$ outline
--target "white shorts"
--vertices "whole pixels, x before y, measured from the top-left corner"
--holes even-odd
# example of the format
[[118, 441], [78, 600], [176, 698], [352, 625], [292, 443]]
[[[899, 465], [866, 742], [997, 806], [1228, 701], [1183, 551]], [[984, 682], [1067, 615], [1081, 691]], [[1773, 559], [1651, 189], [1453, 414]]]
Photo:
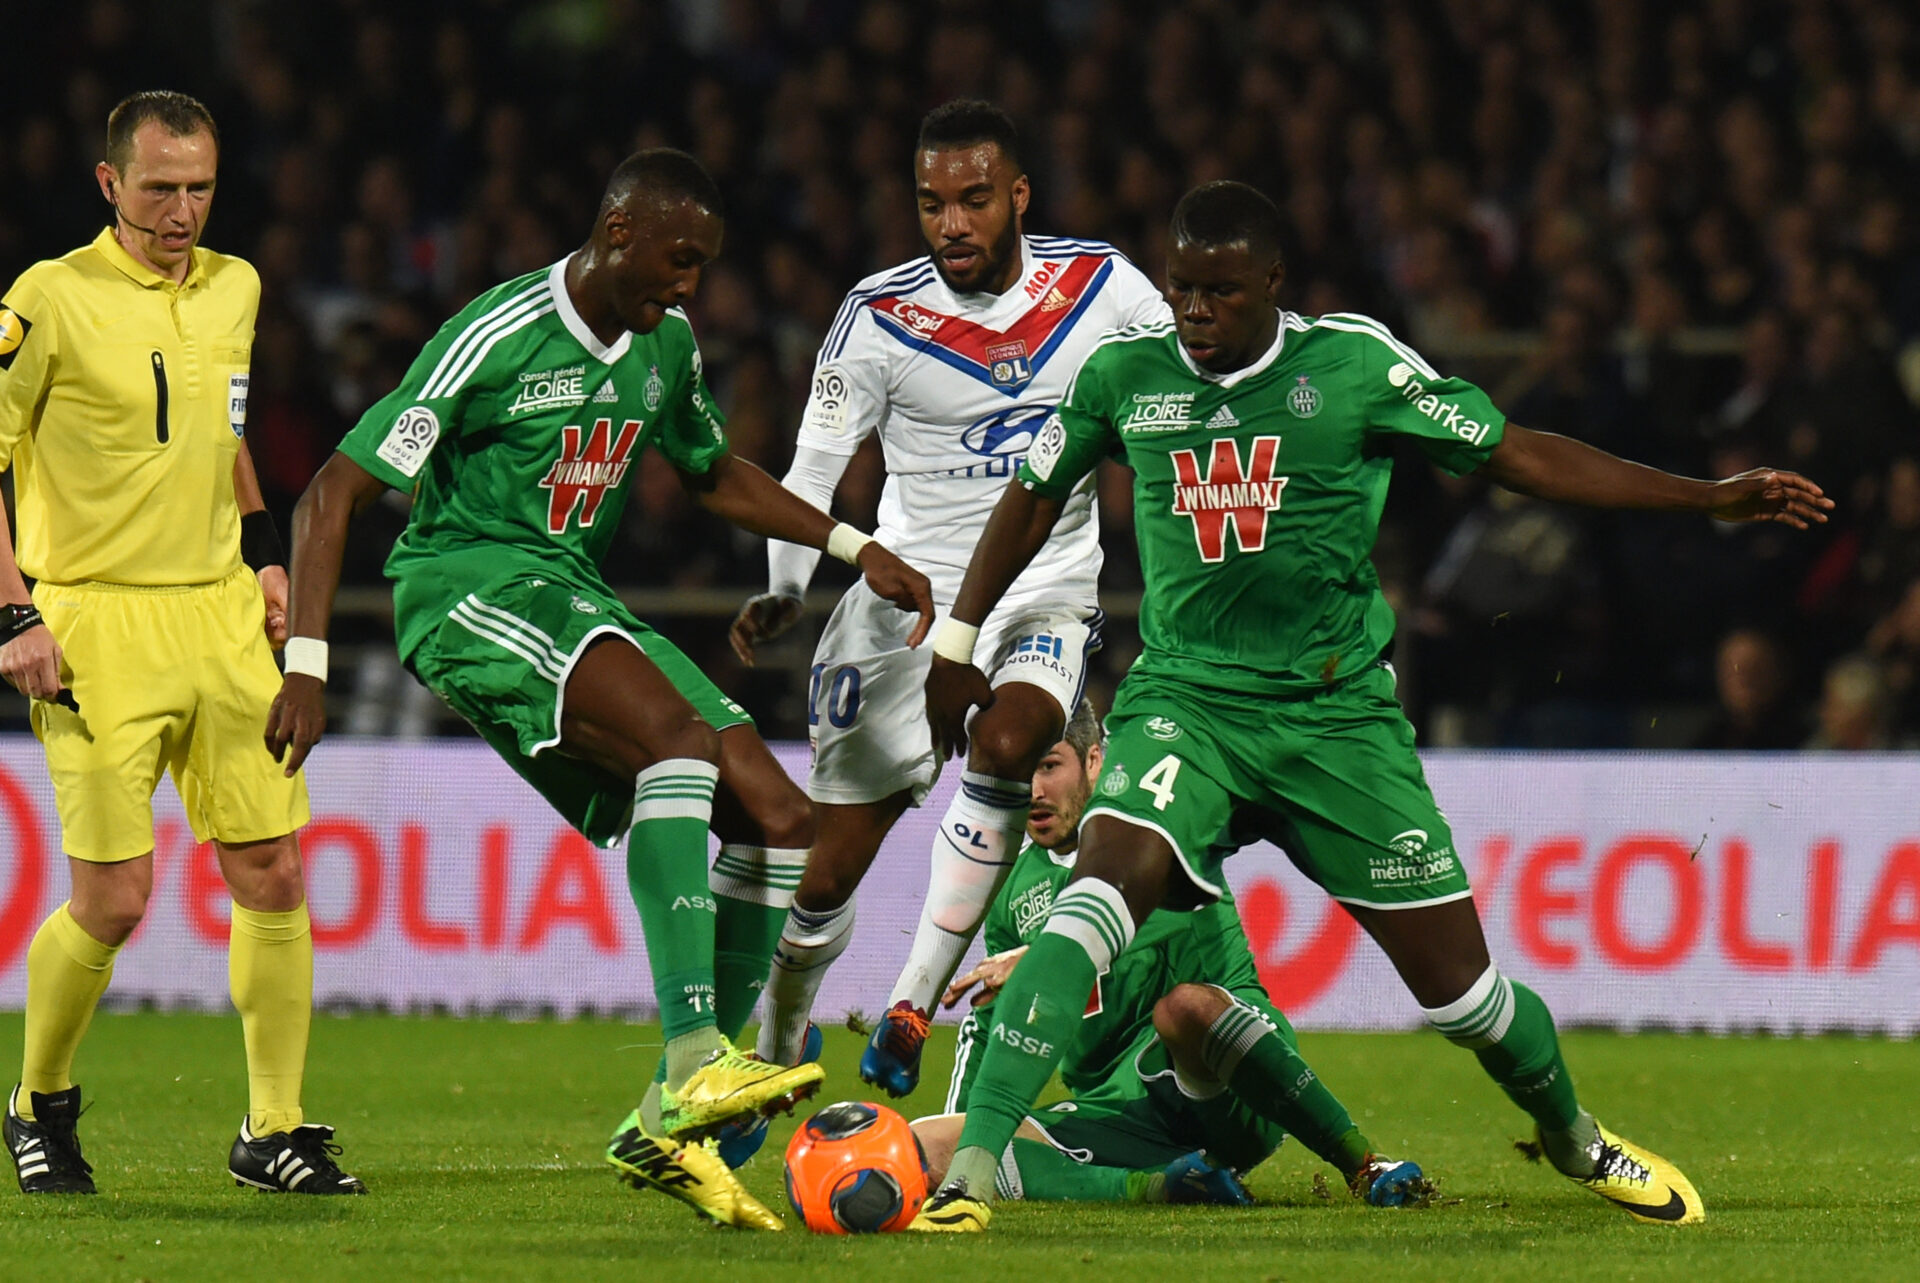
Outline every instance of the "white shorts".
[[[904, 643], [916, 617], [879, 598], [861, 581], [847, 591], [831, 616], [816, 650], [809, 685], [809, 734], [813, 750], [807, 792], [814, 801], [833, 804], [867, 804], [908, 788], [917, 807], [938, 776], [925, 709], [924, 687], [933, 654], [928, 644], [909, 650]], [[994, 686], [1023, 681], [1048, 691], [1069, 717], [1081, 698], [1090, 656], [1099, 649], [1102, 613], [1089, 603], [1003, 606], [988, 618], [977, 642], [975, 659]]]

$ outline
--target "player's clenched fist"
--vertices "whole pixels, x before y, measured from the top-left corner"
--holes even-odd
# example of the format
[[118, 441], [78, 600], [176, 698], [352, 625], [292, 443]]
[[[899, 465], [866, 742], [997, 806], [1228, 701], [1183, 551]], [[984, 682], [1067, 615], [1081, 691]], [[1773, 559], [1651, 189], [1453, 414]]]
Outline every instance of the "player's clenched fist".
[[989, 707], [995, 699], [991, 686], [983, 672], [973, 664], [956, 662], [936, 653], [925, 684], [927, 711], [936, 759], [943, 762], [956, 754], [966, 752], [966, 730], [968, 717], [973, 707]]
[[935, 613], [930, 583], [926, 576], [903, 561], [895, 554], [877, 542], [870, 541], [861, 548], [856, 561], [869, 588], [882, 598], [905, 610], [918, 613], [919, 621], [907, 639], [907, 646], [911, 648], [919, 646], [931, 628]]
[[270, 707], [265, 736], [266, 747], [276, 761], [285, 760], [285, 774], [290, 777], [300, 768], [311, 749], [323, 736], [326, 724], [325, 682], [305, 673], [289, 673], [283, 680], [282, 688]]
[[0, 676], [21, 693], [33, 699], [53, 700], [61, 688], [60, 672], [63, 652], [45, 625], [35, 625], [0, 647]]

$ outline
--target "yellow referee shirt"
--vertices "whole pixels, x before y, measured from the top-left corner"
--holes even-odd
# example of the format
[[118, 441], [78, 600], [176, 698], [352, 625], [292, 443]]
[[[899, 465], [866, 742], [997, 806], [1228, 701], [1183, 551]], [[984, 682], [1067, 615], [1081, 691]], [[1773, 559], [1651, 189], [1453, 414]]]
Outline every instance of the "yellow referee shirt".
[[88, 246], [29, 267], [0, 302], [0, 467], [16, 469], [17, 562], [33, 578], [62, 585], [93, 581], [137, 585], [188, 585], [218, 581], [239, 567], [239, 519], [232, 473], [245, 420], [251, 347], [260, 289], [256, 271], [241, 259], [196, 247], [187, 279], [179, 285], [134, 261], [108, 228]]

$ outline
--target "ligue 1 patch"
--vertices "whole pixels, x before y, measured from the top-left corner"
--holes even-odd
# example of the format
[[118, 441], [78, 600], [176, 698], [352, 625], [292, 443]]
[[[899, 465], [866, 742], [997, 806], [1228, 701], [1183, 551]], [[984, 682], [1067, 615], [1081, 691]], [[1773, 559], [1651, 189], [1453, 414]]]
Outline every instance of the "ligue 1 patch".
[[377, 457], [408, 478], [415, 478], [438, 439], [441, 426], [435, 413], [425, 406], [417, 405], [402, 411], [376, 452]]
[[1287, 402], [1294, 415], [1301, 418], [1311, 418], [1318, 414], [1322, 405], [1322, 397], [1319, 391], [1310, 384], [1308, 375], [1299, 375], [1297, 379], [1297, 386], [1288, 393]]
[[9, 369], [32, 327], [32, 322], [9, 307], [0, 307], [0, 370]]
[[229, 389], [227, 402], [229, 426], [236, 438], [244, 438], [247, 413], [250, 373], [236, 373], [229, 376]]
[[1050, 415], [1028, 453], [1026, 462], [1033, 475], [1043, 481], [1048, 481], [1064, 452], [1066, 444], [1066, 434], [1058, 412]]
[[846, 430], [849, 385], [843, 373], [837, 367], [825, 366], [816, 372], [804, 418], [808, 426], [825, 435], [841, 436]]
[[1102, 793], [1110, 797], [1117, 797], [1126, 791], [1131, 785], [1131, 780], [1122, 764], [1109, 764], [1101, 775], [1099, 786]]
[[1171, 742], [1180, 738], [1184, 731], [1172, 718], [1156, 715], [1148, 719], [1144, 726], [1144, 733], [1149, 737], [1162, 742]]
[[643, 401], [649, 411], [658, 410], [664, 395], [664, 384], [657, 365], [651, 365], [649, 375], [643, 387]]

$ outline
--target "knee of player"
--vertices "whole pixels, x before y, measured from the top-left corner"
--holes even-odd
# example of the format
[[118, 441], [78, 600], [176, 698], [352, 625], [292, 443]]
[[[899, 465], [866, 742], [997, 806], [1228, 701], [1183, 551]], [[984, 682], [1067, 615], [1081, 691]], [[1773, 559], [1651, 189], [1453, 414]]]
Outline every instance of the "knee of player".
[[686, 721], [656, 731], [642, 738], [622, 736], [616, 750], [628, 774], [635, 775], [663, 761], [688, 759], [718, 765], [721, 749], [719, 733], [699, 717], [688, 717]]
[[762, 802], [760, 821], [765, 833], [765, 846], [790, 850], [810, 848], [814, 843], [817, 831], [816, 814], [812, 803], [799, 788], [790, 784]]
[[1155, 1031], [1163, 1042], [1171, 1047], [1199, 1047], [1208, 1030], [1226, 1007], [1227, 1002], [1217, 990], [1205, 985], [1185, 983], [1176, 986], [1156, 1003], [1153, 1013]]
[[969, 730], [969, 769], [1007, 780], [1029, 780], [1046, 750], [1059, 736], [1047, 737], [1048, 727], [1034, 725], [1032, 717], [1015, 714], [1010, 704], [1006, 709], [998, 704], [977, 716]]
[[129, 881], [105, 888], [95, 889], [83, 902], [77, 893], [70, 910], [74, 918], [87, 933], [104, 944], [116, 947], [125, 943], [144, 918], [149, 892], [148, 887]]

